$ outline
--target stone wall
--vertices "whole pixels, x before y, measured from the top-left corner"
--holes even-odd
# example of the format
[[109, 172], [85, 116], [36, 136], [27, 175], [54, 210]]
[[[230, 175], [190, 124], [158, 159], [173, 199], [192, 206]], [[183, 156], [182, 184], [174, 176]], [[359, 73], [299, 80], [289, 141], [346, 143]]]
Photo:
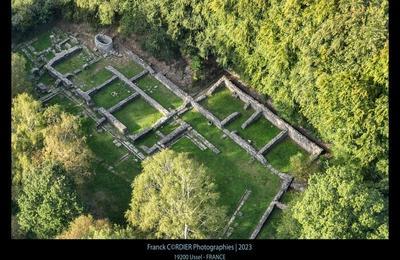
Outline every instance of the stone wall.
[[277, 144], [284, 139], [287, 135], [287, 130], [284, 130], [282, 131], [272, 139], [257, 152], [262, 155], [263, 155], [269, 151], [273, 146]]
[[[255, 111], [241, 126], [242, 129], [244, 129], [252, 123], [256, 121], [262, 114], [262, 112], [260, 111]], [[248, 102], [247, 104], [249, 104]]]
[[87, 105], [90, 105], [91, 103], [91, 97], [85, 92], [78, 88], [77, 88], [75, 92], [76, 93], [82, 98], [84, 99]]
[[288, 134], [293, 141], [294, 141], [301, 147], [308, 152], [314, 157], [320, 154], [323, 150], [323, 149], [311, 141], [306, 137], [299, 132], [290, 125], [276, 115], [270, 110], [260, 103], [245, 93], [236, 86], [225, 76], [222, 76], [225, 83], [226, 87], [236, 94], [242, 101], [246, 103], [250, 103], [254, 110], [258, 111], [262, 111], [264, 116], [268, 120], [277, 127], [282, 130], [288, 129]]
[[224, 77], [222, 77], [216, 82], [207, 90], [206, 95], [208, 96], [213, 94], [215, 90], [219, 87], [224, 80]]
[[293, 179], [294, 178], [289, 178], [291, 179], [285, 180], [283, 181], [280, 189], [273, 199], [271, 203], [269, 205], [259, 221], [255, 229], [252, 233], [250, 237], [250, 239], [255, 239], [261, 230], [265, 223], [268, 218], [272, 212], [272, 211], [276, 205], [276, 204], [290, 185]]
[[194, 108], [200, 113], [208, 120], [221, 129], [222, 127], [220, 120], [216, 117], [210, 112], [206, 109], [204, 108], [196, 102], [192, 101], [191, 103]]
[[105, 109], [102, 107], [100, 107], [98, 111], [109, 121], [110, 121], [111, 124], [118, 129], [118, 131], [122, 133], [122, 134], [126, 134], [127, 132], [127, 127], [123, 124], [116, 118], [110, 113]]
[[138, 80], [142, 77], [146, 75], [147, 73], [148, 75], [148, 71], [147, 70], [143, 70], [143, 71], [129, 79], [131, 82], [134, 82]]
[[241, 114], [238, 112], [234, 112], [221, 121], [221, 125], [224, 126], [233, 120]]
[[139, 96], [139, 94], [135, 92], [135, 93], [122, 100], [112, 107], [108, 109], [109, 113], [114, 113], [122, 108], [122, 107], [135, 98]]
[[159, 72], [153, 76], [158, 80], [171, 91], [177, 96], [184, 100], [190, 101], [191, 99], [192, 101], [192, 97], [191, 97], [183, 91], [175, 84], [163, 75], [162, 73]]
[[91, 95], [96, 93], [106, 86], [110, 84], [119, 77], [115, 76], [117, 75], [114, 75], [107, 80], [101, 84], [91, 89], [86, 92], [89, 95]]
[[100, 51], [103, 52], [107, 53], [112, 51], [113, 49], [113, 42], [111, 38], [111, 37], [108, 36], [103, 34], [97, 34], [94, 39], [96, 48]]
[[163, 148], [169, 144], [167, 143], [169, 143], [181, 135], [187, 130], [190, 125], [186, 123], [183, 123], [183, 124], [167, 135], [157, 142], [159, 146], [163, 147]]
[[144, 92], [143, 90], [138, 87], [127, 78], [121, 73], [117, 70], [111, 66], [107, 66], [106, 69], [113, 73], [115, 75], [120, 79], [123, 81], [136, 92], [140, 94], [145, 100], [147, 102], [161, 112], [162, 114], [166, 115], [170, 112], [168, 110], [164, 108], [164, 107], [151, 97]]

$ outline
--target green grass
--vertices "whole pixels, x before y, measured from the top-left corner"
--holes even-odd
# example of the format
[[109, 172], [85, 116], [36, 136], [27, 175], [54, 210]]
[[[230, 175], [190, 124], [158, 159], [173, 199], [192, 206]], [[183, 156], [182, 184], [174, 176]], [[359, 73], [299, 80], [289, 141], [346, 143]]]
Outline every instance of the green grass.
[[103, 60], [91, 65], [78, 74], [74, 79], [75, 83], [84, 91], [86, 91], [101, 84], [111, 77], [112, 77], [113, 74], [104, 67], [108, 64], [106, 64], [104, 60]]
[[85, 58], [86, 58], [84, 51], [83, 52], [82, 50], [76, 53], [75, 53], [71, 56], [59, 63], [60, 64], [55, 65], [55, 69], [59, 71], [60, 73], [64, 74], [72, 72], [77, 69], [83, 66], [86, 62]]
[[73, 102], [64, 95], [61, 93], [59, 93], [59, 94], [51, 99], [47, 104], [48, 106], [53, 105], [57, 105], [61, 106], [62, 109], [67, 112], [74, 115], [79, 115], [80, 112], [82, 112], [82, 108], [80, 106]]
[[275, 146], [267, 153], [266, 158], [271, 164], [273, 166], [277, 169], [283, 172], [288, 172], [292, 171], [290, 163], [290, 157], [298, 153], [302, 153], [307, 159], [308, 155], [306, 151], [305, 151], [295, 143], [289, 138], [284, 138], [286, 139], [279, 143]]
[[181, 152], [189, 152], [192, 158], [203, 164], [207, 168], [207, 172], [215, 179], [220, 196], [220, 204], [227, 207], [227, 218], [229, 218], [236, 208], [239, 200], [246, 189], [252, 190], [252, 193], [242, 209], [243, 216], [237, 218], [234, 223], [235, 227], [231, 238], [248, 238], [252, 232], [262, 215], [264, 211], [280, 187], [280, 181], [278, 177], [268, 172], [266, 168], [256, 161], [255, 161], [241, 148], [228, 138], [222, 139], [222, 131], [213, 126], [209, 126], [206, 119], [202, 117], [198, 112], [190, 111], [183, 114], [183, 119], [191, 125], [219, 149], [221, 153], [217, 155], [209, 150], [202, 151], [189, 140], [187, 138], [183, 138], [173, 145], [172, 149]]
[[[118, 80], [115, 80], [110, 84], [106, 86], [98, 92], [92, 96], [92, 98], [95, 104], [100, 107], [105, 107], [103, 108], [107, 109], [118, 103], [120, 101], [126, 98], [132, 94], [132, 90], [128, 87], [127, 87], [123, 81], [116, 79]], [[116, 93], [115, 97], [112, 93]]]
[[152, 76], [151, 75], [147, 75], [140, 79], [136, 82], [138, 86], [150, 96], [153, 98], [165, 108], [170, 109], [174, 109], [180, 106], [183, 102], [183, 101], [172, 92], [168, 89], [160, 82]]
[[55, 55], [51, 52], [47, 52], [45, 55], [47, 61], [51, 60], [54, 56], [55, 58]]
[[124, 124], [128, 129], [130, 133], [134, 133], [144, 129], [153, 125], [156, 121], [162, 117], [161, 113], [150, 105], [142, 98], [138, 98], [126, 105], [120, 110], [115, 113], [114, 112], [114, 116]]
[[167, 123], [162, 126], [158, 129], [162, 134], [166, 135], [170, 133], [175, 130], [175, 129], [179, 127], [179, 125], [174, 122], [169, 122], [171, 123]]
[[276, 127], [266, 119], [262, 116], [256, 121], [249, 125], [246, 129], [242, 129], [240, 126], [235, 128], [228, 126], [227, 128], [231, 130], [237, 130], [239, 135], [243, 138], [247, 140], [251, 140], [253, 142], [251, 143], [256, 149], [260, 149], [278, 134], [281, 130]]
[[161, 138], [153, 131], [151, 131], [151, 132], [147, 134], [142, 138], [138, 139], [140, 140], [135, 141], [135, 145], [140, 148], [141, 145], [144, 145], [150, 148], [152, 146]]
[[[131, 156], [124, 161], [119, 162], [120, 158], [128, 152], [122, 147], [117, 147], [113, 142], [113, 138], [108, 132], [97, 132], [95, 128], [95, 122], [88, 118], [84, 123], [84, 128], [87, 139], [87, 143], [90, 149], [95, 155], [96, 159], [92, 164], [91, 168], [94, 175], [89, 178], [83, 185], [80, 185], [78, 190], [82, 200], [87, 207], [88, 212], [98, 218], [107, 218], [116, 223], [123, 224], [125, 223], [124, 213], [128, 208], [131, 196], [131, 184], [135, 176], [139, 174], [141, 170], [140, 162], [135, 162]], [[111, 165], [113, 169], [108, 169]]]
[[39, 52], [50, 47], [51, 45], [50, 34], [53, 32], [49, 31], [45, 31], [38, 36], [36, 41], [32, 43], [32, 45], [37, 52]]
[[112, 65], [120, 72], [125, 76], [125, 77], [130, 78], [138, 74], [143, 71], [143, 68], [139, 65], [133, 62], [133, 61], [129, 61], [124, 63], [119, 63], [119, 64], [114, 62]]
[[220, 86], [216, 90], [213, 94], [199, 103], [202, 105], [214, 114], [218, 119], [222, 120], [234, 112], [240, 112], [243, 114], [247, 114], [243, 108], [245, 104], [241, 100], [232, 96], [232, 94], [228, 88]]
[[257, 235], [257, 239], [277, 239], [281, 238], [277, 235], [277, 228], [281, 223], [283, 213], [281, 209], [275, 208], [274, 208], [269, 217], [265, 223], [258, 236]]
[[56, 80], [51, 76], [50, 75], [48, 72], [46, 72], [40, 77], [39, 82], [40, 82], [48, 86], [49, 86], [55, 83]]

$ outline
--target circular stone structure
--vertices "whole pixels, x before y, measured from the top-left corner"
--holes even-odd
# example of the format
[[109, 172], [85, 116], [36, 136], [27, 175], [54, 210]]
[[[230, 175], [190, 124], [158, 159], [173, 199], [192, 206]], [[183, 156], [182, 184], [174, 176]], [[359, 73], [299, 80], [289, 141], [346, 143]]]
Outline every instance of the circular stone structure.
[[111, 38], [111, 37], [108, 36], [103, 34], [97, 34], [95, 37], [95, 45], [97, 49], [103, 52], [108, 52], [112, 51], [113, 47], [113, 42]]

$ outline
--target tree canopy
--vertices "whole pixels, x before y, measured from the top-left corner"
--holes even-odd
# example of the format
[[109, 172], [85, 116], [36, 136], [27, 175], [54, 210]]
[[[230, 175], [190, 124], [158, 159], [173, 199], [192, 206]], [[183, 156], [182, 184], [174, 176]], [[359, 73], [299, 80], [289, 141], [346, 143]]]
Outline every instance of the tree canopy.
[[17, 202], [20, 210], [17, 215], [19, 225], [23, 231], [32, 233], [39, 238], [49, 238], [61, 232], [67, 226], [70, 221], [82, 212], [74, 187], [73, 181], [65, 174], [65, 171], [61, 165], [53, 162], [45, 162], [39, 167], [33, 166], [25, 176], [28, 180], [23, 185], [21, 194], [18, 197]]
[[156, 238], [169, 238], [171, 239], [184, 238], [185, 229], [187, 226], [187, 238], [202, 238], [215, 237], [224, 222], [225, 214], [224, 209], [219, 206], [217, 202], [219, 196], [215, 189], [215, 185], [206, 173], [204, 168], [188, 158], [188, 155], [167, 150], [163, 150], [157, 154], [147, 159], [143, 163], [143, 172], [135, 178], [132, 186], [133, 190], [130, 208], [126, 213], [126, 217], [129, 223], [145, 232], [154, 233]]

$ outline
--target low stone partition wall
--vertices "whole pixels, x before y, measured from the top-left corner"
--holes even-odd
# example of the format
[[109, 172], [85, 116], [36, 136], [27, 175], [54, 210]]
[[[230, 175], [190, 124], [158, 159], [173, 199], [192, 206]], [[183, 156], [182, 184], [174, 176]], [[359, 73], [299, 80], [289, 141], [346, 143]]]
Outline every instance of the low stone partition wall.
[[135, 93], [122, 100], [112, 107], [108, 109], [109, 114], [110, 113], [113, 113], [121, 109], [122, 107], [135, 98], [139, 96], [139, 94], [135, 92]]
[[221, 121], [221, 125], [224, 126], [233, 120], [241, 114], [238, 112], [234, 112]]
[[225, 79], [223, 78], [225, 77], [221, 77], [218, 81], [213, 84], [207, 91], [206, 94], [207, 96], [212, 95], [215, 91], [221, 84]]
[[85, 92], [89, 95], [92, 95], [96, 93], [106, 86], [110, 84], [119, 77], [115, 76], [117, 75], [113, 75], [113, 76], [109, 78], [109, 79], [97, 86]]
[[130, 50], [126, 50], [127, 55], [135, 62], [137, 63], [145, 69], [151, 74], [154, 74], [155, 72], [145, 61], [131, 51]]
[[168, 144], [169, 143], [180, 136], [181, 135], [187, 130], [190, 125], [186, 123], [183, 123], [183, 124], [167, 135], [157, 142], [157, 144], [163, 148], [165, 148]]
[[53, 91], [46, 95], [41, 97], [40, 100], [42, 103], [46, 103], [47, 102], [57, 95], [61, 92], [61, 89], [57, 89]]
[[255, 239], [261, 230], [268, 218], [272, 212], [272, 211], [276, 205], [276, 204], [290, 185], [293, 179], [292, 177], [289, 179], [287, 179], [283, 181], [280, 189], [271, 202], [262, 216], [254, 231], [252, 233], [249, 239]]
[[175, 84], [163, 75], [162, 73], [159, 72], [153, 76], [158, 80], [166, 87], [171, 91], [177, 96], [184, 100], [188, 100], [188, 101], [192, 100], [192, 97], [191, 97], [183, 91]]
[[78, 88], [77, 88], [75, 92], [76, 93], [82, 98], [84, 99], [87, 105], [90, 105], [91, 103], [91, 97], [85, 92]]
[[129, 79], [132, 83], [133, 82], [138, 80], [147, 74], [148, 74], [148, 71], [147, 70], [143, 70], [143, 71]]
[[101, 106], [98, 110], [112, 125], [118, 129], [118, 131], [122, 133], [122, 134], [126, 134], [127, 130], [127, 127], [123, 124], [116, 118], [110, 113], [105, 109], [102, 107]]
[[80, 46], [75, 46], [67, 50], [61, 51], [61, 52], [56, 54], [46, 65], [53, 66], [57, 64], [68, 57], [82, 49], [82, 47]]
[[163, 107], [155, 100], [148, 95], [141, 89], [138, 87], [127, 78], [121, 73], [117, 70], [111, 66], [107, 66], [106, 69], [113, 73], [115, 75], [129, 86], [136, 92], [140, 94], [146, 101], [147, 102], [161, 112], [162, 114], [166, 115], [170, 112], [168, 110]]
[[256, 121], [262, 114], [262, 112], [260, 111], [255, 111], [241, 126], [242, 129], [244, 129], [252, 123]]
[[45, 67], [52, 76], [60, 80], [60, 82], [62, 82], [65, 87], [70, 87], [74, 84], [72, 82], [61, 73], [48, 64], [46, 64]]
[[258, 111], [262, 111], [263, 115], [273, 124], [277, 127], [282, 130], [286, 129], [288, 130], [288, 134], [293, 141], [294, 141], [301, 147], [308, 152], [314, 157], [319, 155], [323, 150], [323, 149], [311, 141], [306, 137], [299, 132], [290, 125], [276, 115], [270, 110], [266, 107], [250, 96], [245, 93], [236, 86], [225, 76], [221, 77], [224, 81], [226, 86], [244, 102], [246, 103], [250, 103], [254, 110]]
[[235, 219], [240, 210], [250, 195], [251, 194], [251, 190], [247, 190], [247, 188], [244, 193], [240, 199], [237, 207], [235, 211], [228, 222], [223, 231], [220, 238], [223, 238], [224, 236], [227, 232], [229, 228]]
[[205, 95], [201, 95], [195, 99], [196, 102], [200, 102], [207, 98], [207, 96]]
[[191, 103], [194, 108], [205, 117], [215, 125], [219, 128], [222, 129], [222, 125], [219, 119], [216, 117], [210, 112], [206, 109], [204, 108], [196, 102], [194, 101], [191, 102]]
[[143, 130], [136, 134], [130, 135], [128, 136], [130, 140], [131, 139], [134, 142], [139, 139], [143, 137], [145, 135], [149, 133], [152, 129], [152, 127], [148, 127], [150, 128], [147, 128]]
[[257, 152], [262, 155], [263, 155], [269, 151], [272, 147], [284, 139], [287, 135], [287, 130], [283, 130], [265, 145]]

